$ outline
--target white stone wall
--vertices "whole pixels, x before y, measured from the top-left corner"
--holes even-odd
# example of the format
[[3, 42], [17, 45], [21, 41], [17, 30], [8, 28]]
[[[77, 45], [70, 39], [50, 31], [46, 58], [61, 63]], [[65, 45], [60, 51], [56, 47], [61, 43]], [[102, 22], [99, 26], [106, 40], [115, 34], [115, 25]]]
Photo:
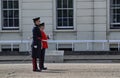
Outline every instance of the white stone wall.
[[[76, 21], [77, 25], [76, 23], [77, 27], [77, 40], [92, 40], [93, 38], [92, 39], [93, 35], [92, 37], [93, 31], [92, 33], [93, 29], [93, 11], [92, 7], [93, 9], [93, 4], [92, 0], [75, 0], [77, 1], [76, 4], [76, 9], [77, 7], [76, 14], [76, 18], [77, 20]], [[76, 44], [75, 46], [75, 50], [77, 51], [81, 51], [79, 50], [83, 51], [86, 50], [86, 44], [82, 44], [84, 43], [80, 44]], [[93, 45], [91, 44], [90, 44], [91, 46]], [[91, 47], [90, 48], [92, 51]]]
[[[94, 35], [94, 39], [97, 40], [106, 40], [107, 38], [107, 32], [106, 34], [107, 30], [107, 0], [95, 0], [94, 5], [95, 10], [94, 11], [94, 32], [95, 30]], [[99, 45], [101, 44], [94, 44], [94, 50], [102, 50], [100, 46]], [[108, 46], [106, 43], [105, 48], [107, 50], [109, 50]]]
[[[109, 20], [107, 16], [108, 16], [109, 13], [107, 12], [109, 8], [107, 5], [108, 0], [94, 0], [94, 3], [93, 0], [74, 0], [74, 16], [75, 22], [74, 26], [75, 28], [76, 29], [67, 31], [68, 30], [61, 30], [59, 31], [55, 29], [56, 27], [56, 11], [55, 0], [20, 0], [20, 29], [22, 30], [18, 31], [2, 31], [0, 26], [0, 41], [1, 40], [13, 40], [28, 39], [28, 37], [32, 36], [33, 21], [31, 20], [35, 17], [41, 17], [41, 22], [45, 22], [46, 24], [46, 33], [51, 35], [52, 37], [52, 39], [59, 40], [97, 40], [116, 39], [120, 39], [120, 35], [119, 37], [120, 32], [119, 31], [113, 32], [115, 31], [110, 31], [108, 26], [109, 26], [107, 21]], [[86, 51], [86, 44], [75, 44], [74, 47], [75, 51]], [[90, 45], [90, 49], [91, 51], [96, 50], [102, 50], [101, 44], [97, 44], [91, 43]], [[26, 49], [25, 46], [20, 44], [20, 51], [24, 51]], [[56, 45], [54, 44], [50, 44], [50, 49], [56, 49]], [[105, 49], [108, 50], [109, 50], [109, 46], [107, 43]], [[62, 47], [66, 47], [64, 44]], [[0, 24], [1, 26], [1, 19], [0, 20]], [[109, 33], [107, 33], [108, 31], [109, 29]], [[1, 5], [0, 7], [1, 9]], [[1, 11], [0, 14], [1, 15]], [[1, 18], [1, 16], [0, 17]]]
[[[23, 32], [22, 37], [22, 39], [26, 39], [31, 36], [32, 36], [32, 29], [34, 25], [32, 19], [36, 17], [40, 17], [41, 18], [41, 22], [45, 22], [46, 26], [46, 30], [45, 30], [47, 34], [48, 34], [48, 33], [52, 35], [53, 22], [52, 18], [53, 20], [53, 13], [52, 15], [53, 10], [52, 3], [53, 5], [53, 1], [51, 0], [22, 0], [22, 6], [21, 11], [22, 9], [21, 13], [22, 11], [21, 16], [22, 14], [21, 18], [22, 16], [22, 34]], [[24, 47], [22, 44], [21, 46], [21, 50], [25, 50], [23, 49]]]
[[[107, 0], [77, 0], [77, 6], [76, 4], [77, 12], [77, 30], [78, 28], [77, 33], [77, 39], [80, 40], [104, 40], [108, 39], [106, 37], [107, 19], [107, 6], [106, 4]], [[90, 50], [102, 50], [102, 49], [101, 45], [97, 43], [98, 44], [93, 44], [95, 43], [89, 45], [92, 45], [90, 46]], [[86, 49], [85, 44], [84, 45], [85, 48], [83, 48], [83, 44], [79, 45], [81, 44], [77, 44], [75, 48], [77, 48], [74, 50], [79, 50], [77, 51], [81, 50], [85, 51]], [[108, 46], [106, 44], [106, 50], [108, 50]], [[77, 47], [78, 45], [82, 48]]]

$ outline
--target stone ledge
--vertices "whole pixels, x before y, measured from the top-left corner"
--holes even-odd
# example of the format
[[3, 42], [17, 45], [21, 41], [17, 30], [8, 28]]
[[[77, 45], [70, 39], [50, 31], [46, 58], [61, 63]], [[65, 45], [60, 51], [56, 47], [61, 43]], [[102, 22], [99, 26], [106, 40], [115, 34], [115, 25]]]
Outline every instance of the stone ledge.
[[55, 55], [64, 56], [64, 51], [60, 50], [62, 51], [52, 50], [48, 51], [47, 49], [46, 54], [47, 55]]
[[55, 50], [51, 51], [53, 50], [49, 51], [47, 49], [46, 53], [46, 57], [45, 61], [48, 62], [52, 62], [57, 63], [55, 62], [59, 63], [62, 63], [64, 60], [64, 51], [57, 51]]
[[[45, 62], [50, 63], [54, 63], [52, 62], [57, 63], [63, 63], [64, 59], [64, 51], [54, 51], [56, 50], [52, 51], [53, 50], [49, 51], [46, 51]], [[6, 55], [8, 56], [3, 55], [5, 56], [0, 56], [0, 61], [31, 61], [32, 60], [31, 55], [16, 55], [10, 56]]]

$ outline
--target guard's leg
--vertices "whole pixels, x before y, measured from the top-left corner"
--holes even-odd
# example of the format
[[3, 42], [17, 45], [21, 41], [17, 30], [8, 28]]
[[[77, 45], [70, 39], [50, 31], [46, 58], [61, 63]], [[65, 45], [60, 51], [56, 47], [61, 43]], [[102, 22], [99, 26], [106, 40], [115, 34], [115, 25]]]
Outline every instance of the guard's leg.
[[33, 67], [33, 71], [36, 71], [37, 69], [37, 60], [38, 59], [34, 58], [32, 60]]
[[42, 70], [47, 70], [47, 67], [44, 67], [45, 55], [45, 48], [43, 48], [41, 53], [42, 57], [41, 59], [42, 63], [41, 66], [42, 64]]
[[39, 68], [41, 72], [42, 69], [42, 65], [41, 56], [40, 54], [39, 63]]
[[43, 47], [42, 52], [42, 68], [44, 68], [44, 61], [45, 53], [45, 49]]

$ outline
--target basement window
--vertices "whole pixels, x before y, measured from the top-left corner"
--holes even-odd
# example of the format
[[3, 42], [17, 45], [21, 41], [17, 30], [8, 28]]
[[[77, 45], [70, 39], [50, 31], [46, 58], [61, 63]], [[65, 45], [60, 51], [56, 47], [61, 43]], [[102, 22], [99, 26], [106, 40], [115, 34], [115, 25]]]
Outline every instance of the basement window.
[[58, 45], [58, 50], [69, 51], [73, 51], [74, 49], [74, 47], [72, 47], [72, 44], [62, 44], [62, 43]]
[[13, 50], [10, 45], [2, 45], [1, 48], [2, 52], [13, 52], [11, 51], [15, 52], [19, 52], [19, 46], [18, 45], [14, 45], [13, 48]]
[[72, 51], [72, 48], [59, 48], [58, 50], [70, 51]]
[[110, 51], [118, 51], [118, 44], [110, 44]]

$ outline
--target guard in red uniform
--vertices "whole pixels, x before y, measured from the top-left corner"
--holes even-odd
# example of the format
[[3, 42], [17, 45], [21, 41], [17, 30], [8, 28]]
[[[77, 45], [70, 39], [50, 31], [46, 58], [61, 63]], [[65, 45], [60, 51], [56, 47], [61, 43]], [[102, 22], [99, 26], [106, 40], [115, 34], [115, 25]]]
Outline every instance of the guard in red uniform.
[[[39, 28], [40, 22], [40, 18], [38, 17], [36, 18], [34, 18], [33, 21], [35, 25], [33, 28], [33, 36], [32, 49], [32, 59], [33, 67], [33, 71], [37, 71], [38, 72], [39, 71], [40, 73], [42, 69], [40, 68], [42, 67], [41, 64], [42, 60], [41, 62], [41, 56], [40, 58], [41, 52], [41, 40], [42, 36]], [[39, 68], [41, 69], [38, 69], [37, 64], [37, 59], [39, 59]]]
[[45, 51], [48, 47], [48, 41], [47, 43], [48, 37], [44, 31], [45, 27], [45, 23], [41, 23], [43, 24], [40, 24], [40, 29], [42, 37], [42, 44], [41, 57], [42, 63], [41, 61], [42, 70], [47, 70], [47, 67], [44, 67], [45, 54]]

